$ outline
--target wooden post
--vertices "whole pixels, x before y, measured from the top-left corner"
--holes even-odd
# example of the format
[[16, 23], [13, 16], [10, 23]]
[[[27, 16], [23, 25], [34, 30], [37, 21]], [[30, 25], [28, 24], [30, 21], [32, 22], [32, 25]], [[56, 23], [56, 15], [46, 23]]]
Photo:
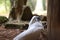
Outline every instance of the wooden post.
[[48, 14], [47, 12], [48, 20], [48, 24], [47, 22], [48, 26], [48, 40], [60, 40], [60, 0], [48, 0]]

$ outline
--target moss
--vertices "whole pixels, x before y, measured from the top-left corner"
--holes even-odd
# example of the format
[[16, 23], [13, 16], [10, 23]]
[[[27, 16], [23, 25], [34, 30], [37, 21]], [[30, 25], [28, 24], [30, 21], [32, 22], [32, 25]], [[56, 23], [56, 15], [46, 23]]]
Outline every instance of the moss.
[[8, 18], [4, 16], [0, 16], [0, 24], [4, 23], [8, 21]]

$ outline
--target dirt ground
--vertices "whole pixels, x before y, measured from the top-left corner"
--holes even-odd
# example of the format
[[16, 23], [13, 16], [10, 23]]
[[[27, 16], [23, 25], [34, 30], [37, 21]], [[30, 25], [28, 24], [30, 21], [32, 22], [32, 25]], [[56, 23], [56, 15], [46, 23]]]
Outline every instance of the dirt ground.
[[14, 37], [21, 32], [23, 31], [19, 29], [5, 29], [4, 27], [0, 26], [0, 40], [13, 40]]
[[[8, 29], [4, 28], [3, 24], [1, 27], [0, 25], [0, 40], [13, 40], [14, 37], [23, 31], [24, 30], [16, 29]], [[47, 38], [44, 34], [40, 34], [40, 38], [39, 36], [38, 40], [47, 40]], [[43, 36], [44, 36], [44, 37], [43, 38]]]

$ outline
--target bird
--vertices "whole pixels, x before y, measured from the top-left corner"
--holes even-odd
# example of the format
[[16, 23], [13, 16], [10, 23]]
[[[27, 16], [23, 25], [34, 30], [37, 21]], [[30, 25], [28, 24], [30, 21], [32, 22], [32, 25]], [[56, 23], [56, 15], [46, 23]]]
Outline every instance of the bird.
[[30, 21], [29, 24], [29, 25], [28, 29], [19, 34], [15, 37], [14, 36], [13, 40], [37, 40], [40, 35], [41, 29], [44, 29], [44, 25], [43, 27], [41, 20], [40, 22], [40, 17], [38, 16], [33, 16]]

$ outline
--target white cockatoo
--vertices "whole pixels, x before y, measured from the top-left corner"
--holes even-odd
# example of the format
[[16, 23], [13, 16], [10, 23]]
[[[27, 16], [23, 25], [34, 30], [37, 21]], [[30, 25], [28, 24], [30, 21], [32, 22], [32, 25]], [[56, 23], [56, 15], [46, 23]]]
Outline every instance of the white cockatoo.
[[41, 21], [40, 22], [40, 17], [38, 16], [33, 16], [30, 22], [29, 21], [29, 26], [27, 30], [24, 31], [15, 37], [13, 40], [38, 40], [38, 39], [40, 35], [41, 29], [45, 29], [44, 28]]

